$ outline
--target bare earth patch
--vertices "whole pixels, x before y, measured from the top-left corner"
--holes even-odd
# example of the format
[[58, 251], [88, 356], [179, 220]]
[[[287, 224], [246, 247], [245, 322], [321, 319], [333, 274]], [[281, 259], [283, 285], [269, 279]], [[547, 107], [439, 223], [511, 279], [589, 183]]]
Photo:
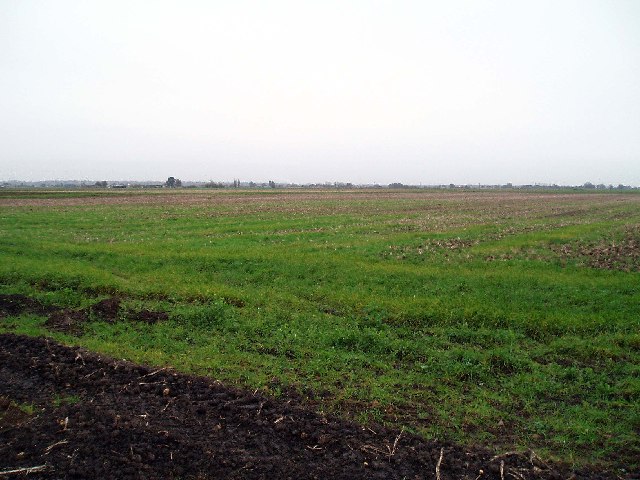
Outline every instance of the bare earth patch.
[[554, 248], [553, 250], [564, 258], [570, 258], [577, 259], [589, 267], [610, 270], [633, 271], [637, 272], [640, 271], [640, 226], [634, 226], [627, 229], [622, 239], [618, 240], [605, 240], [595, 243], [589, 243], [577, 242], [565, 244]]
[[[82, 335], [84, 326], [92, 317], [111, 323], [117, 321], [121, 310], [121, 299], [117, 297], [111, 297], [100, 301], [85, 309], [77, 309], [63, 308], [43, 304], [37, 300], [20, 294], [12, 294], [6, 295], [0, 294], [0, 318], [28, 313], [48, 316], [45, 325], [50, 330], [77, 335]], [[168, 320], [169, 316], [166, 312], [143, 309], [135, 312], [127, 312], [126, 320], [151, 324]]]

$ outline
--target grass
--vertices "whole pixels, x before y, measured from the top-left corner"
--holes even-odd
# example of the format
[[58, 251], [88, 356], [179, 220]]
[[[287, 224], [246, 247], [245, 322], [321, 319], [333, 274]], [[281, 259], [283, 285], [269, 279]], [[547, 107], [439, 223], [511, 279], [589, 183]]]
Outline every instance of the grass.
[[33, 416], [36, 410], [36, 405], [29, 403], [20, 403], [10, 400], [8, 397], [0, 396], [0, 428], [6, 428], [5, 421], [8, 425], [16, 421], [16, 411], [20, 413], [20, 416], [25, 416], [29, 417]]
[[55, 395], [52, 400], [52, 405], [56, 408], [65, 405], [74, 405], [80, 402], [81, 398], [77, 396], [73, 395]]
[[80, 337], [45, 330], [43, 317], [25, 315], [0, 319], [0, 330], [47, 336], [122, 358], [158, 365], [169, 365], [276, 395], [298, 391], [315, 409], [406, 427], [425, 436], [485, 445], [498, 449], [531, 448], [563, 461], [632, 467], [640, 456], [640, 261], [637, 255], [640, 196], [631, 194], [448, 192], [363, 192], [278, 191], [261, 192], [189, 191], [126, 194], [54, 192], [50, 195], [4, 192], [0, 204], [0, 292], [26, 294], [50, 305], [81, 309], [113, 294], [122, 298], [124, 314], [144, 308], [169, 312], [169, 320], [151, 326], [122, 320], [112, 324], [92, 319]]

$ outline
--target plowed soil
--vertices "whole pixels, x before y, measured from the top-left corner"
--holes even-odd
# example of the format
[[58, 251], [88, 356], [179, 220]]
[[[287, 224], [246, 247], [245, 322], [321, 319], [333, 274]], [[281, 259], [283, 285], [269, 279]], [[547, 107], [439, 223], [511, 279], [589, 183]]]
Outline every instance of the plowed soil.
[[[48, 339], [2, 334], [0, 341], [0, 478], [35, 478], [78, 479], [96, 478], [299, 479], [369, 478], [392, 479], [543, 479], [620, 478], [607, 472], [591, 470], [573, 471], [566, 466], [545, 463], [532, 452], [497, 455], [481, 448], [471, 449], [447, 443], [426, 440], [406, 432], [371, 426], [366, 427], [310, 411], [290, 400], [269, 398], [250, 392], [227, 387], [211, 379], [180, 374], [169, 369], [156, 369], [103, 357], [82, 349], [64, 346]], [[27, 415], [19, 407], [33, 404], [33, 414]]]

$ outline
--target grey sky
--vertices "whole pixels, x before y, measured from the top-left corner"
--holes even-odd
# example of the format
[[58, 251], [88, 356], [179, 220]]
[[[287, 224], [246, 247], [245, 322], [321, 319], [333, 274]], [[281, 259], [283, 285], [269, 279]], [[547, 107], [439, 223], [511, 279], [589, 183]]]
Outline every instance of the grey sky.
[[0, 0], [0, 180], [81, 179], [165, 179], [170, 175], [189, 180], [322, 181], [434, 183], [620, 183], [640, 185], [640, 1], [539, 1], [241, 1], [64, 1]]

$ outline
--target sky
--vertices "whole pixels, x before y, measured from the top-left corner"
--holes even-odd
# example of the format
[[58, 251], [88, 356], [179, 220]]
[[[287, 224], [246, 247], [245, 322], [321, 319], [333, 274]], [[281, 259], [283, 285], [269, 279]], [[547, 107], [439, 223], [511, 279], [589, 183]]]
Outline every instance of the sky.
[[425, 184], [577, 184], [592, 183], [640, 185], [640, 0], [371, 1], [272, 1], [0, 0], [0, 180], [166, 180], [170, 175], [185, 180], [241, 181], [390, 183]]

